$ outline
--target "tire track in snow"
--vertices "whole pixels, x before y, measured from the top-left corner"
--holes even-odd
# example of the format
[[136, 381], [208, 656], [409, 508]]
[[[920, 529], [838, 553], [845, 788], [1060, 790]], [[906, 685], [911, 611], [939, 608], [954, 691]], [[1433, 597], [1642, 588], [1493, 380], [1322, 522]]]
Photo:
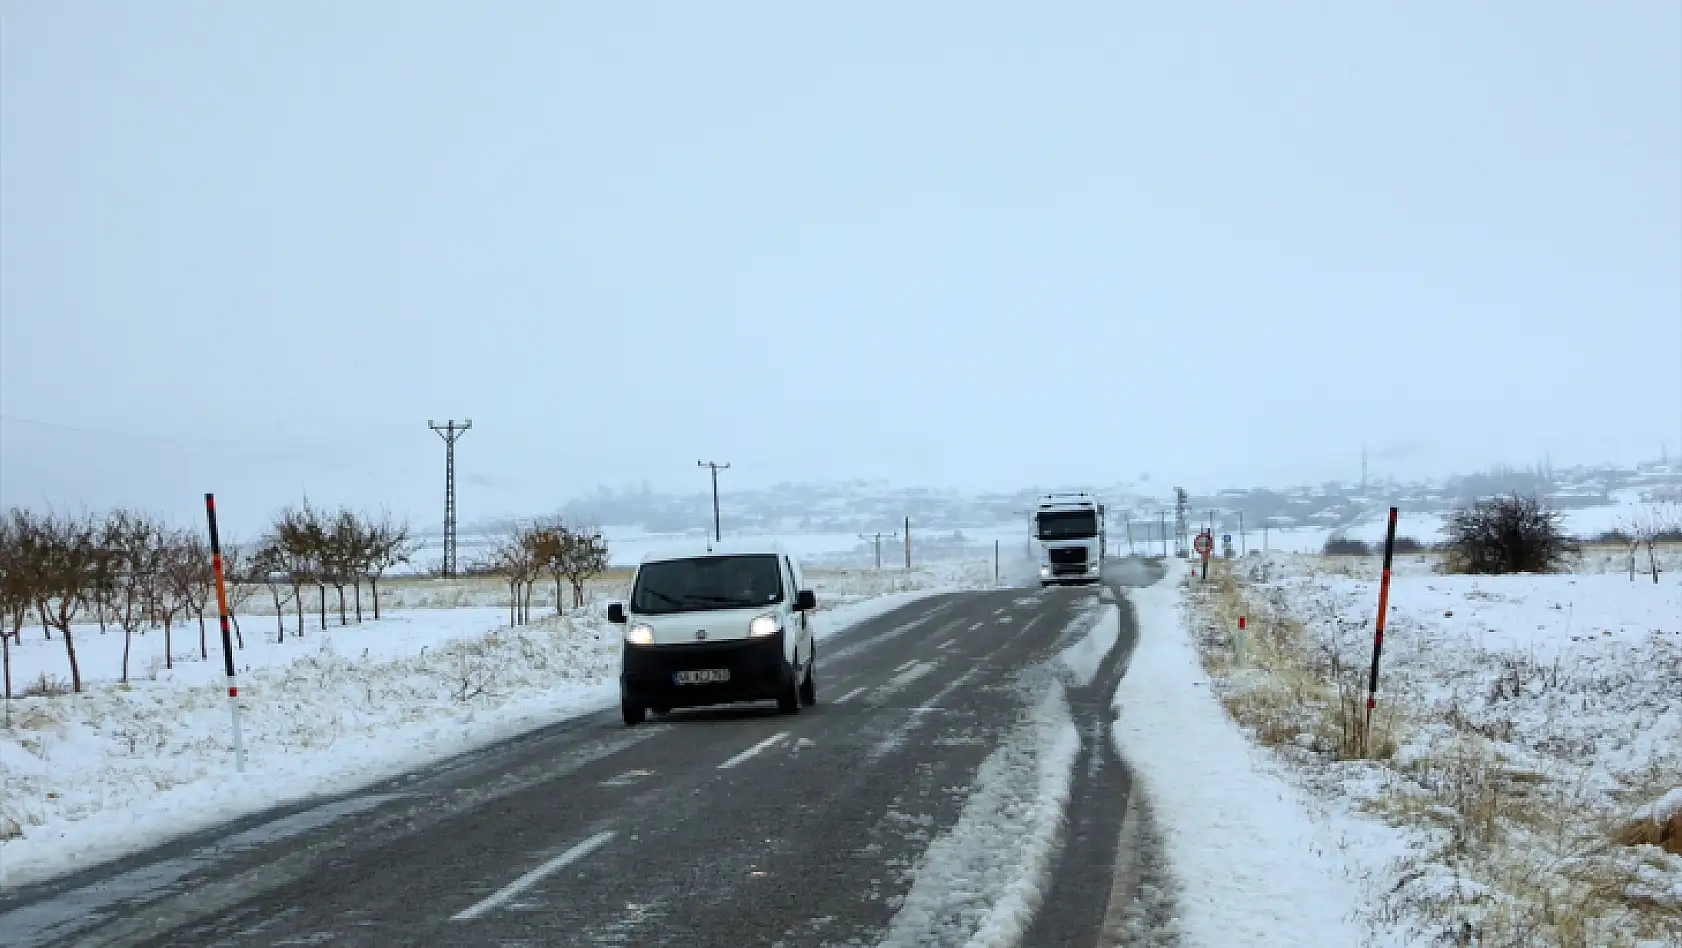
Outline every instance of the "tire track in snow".
[[980, 767], [974, 790], [953, 827], [929, 846], [916, 871], [910, 890], [879, 944], [883, 948], [910, 948], [929, 944], [964, 945], [970, 948], [1005, 948], [1019, 943], [1043, 898], [1059, 843], [1080, 741], [1061, 682], [1042, 665], [1024, 678], [1029, 693], [1044, 693]]

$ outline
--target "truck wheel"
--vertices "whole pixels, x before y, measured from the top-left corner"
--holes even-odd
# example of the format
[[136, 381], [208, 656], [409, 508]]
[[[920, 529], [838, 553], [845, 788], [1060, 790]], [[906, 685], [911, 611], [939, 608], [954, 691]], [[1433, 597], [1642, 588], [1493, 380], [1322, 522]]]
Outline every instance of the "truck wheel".
[[624, 722], [628, 727], [633, 727], [642, 723], [646, 718], [646, 710], [643, 706], [622, 698], [622, 714]]

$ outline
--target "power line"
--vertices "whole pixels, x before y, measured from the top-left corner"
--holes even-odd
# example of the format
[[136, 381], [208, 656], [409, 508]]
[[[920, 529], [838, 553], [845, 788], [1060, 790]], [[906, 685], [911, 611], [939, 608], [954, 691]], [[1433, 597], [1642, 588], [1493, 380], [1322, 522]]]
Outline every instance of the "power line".
[[444, 559], [442, 567], [443, 576], [454, 576], [456, 572], [456, 514], [454, 453], [456, 441], [473, 425], [469, 418], [459, 426], [451, 419], [442, 427], [429, 419], [428, 426], [440, 435], [446, 445], [444, 540]]

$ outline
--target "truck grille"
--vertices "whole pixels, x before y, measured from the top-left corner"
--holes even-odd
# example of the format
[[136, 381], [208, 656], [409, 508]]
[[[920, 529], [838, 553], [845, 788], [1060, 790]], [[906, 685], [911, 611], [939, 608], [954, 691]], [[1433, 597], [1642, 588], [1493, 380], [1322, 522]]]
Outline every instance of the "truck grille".
[[1085, 547], [1066, 547], [1064, 548], [1051, 548], [1047, 551], [1050, 564], [1061, 566], [1085, 565], [1087, 558], [1087, 551]]

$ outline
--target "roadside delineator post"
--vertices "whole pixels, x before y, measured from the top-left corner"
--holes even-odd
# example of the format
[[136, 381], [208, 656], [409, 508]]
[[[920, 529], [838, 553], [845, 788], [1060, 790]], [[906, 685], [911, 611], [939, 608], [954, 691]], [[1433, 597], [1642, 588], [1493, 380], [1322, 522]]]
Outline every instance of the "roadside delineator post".
[[1375, 625], [1375, 635], [1369, 684], [1369, 691], [1365, 712], [1365, 720], [1362, 734], [1363, 756], [1369, 753], [1372, 715], [1376, 704], [1376, 691], [1378, 686], [1380, 661], [1388, 608], [1388, 601], [1398, 514], [1398, 507], [1391, 506], [1389, 512], [1377, 615]]
[[1237, 625], [1237, 633], [1235, 639], [1236, 662], [1241, 666], [1245, 663], [1247, 649], [1246, 634], [1246, 616], [1239, 615]]
[[228, 696], [232, 727], [232, 738], [235, 755], [236, 772], [244, 773], [244, 754], [238, 705], [238, 696], [223, 564], [221, 555], [214, 498], [213, 494], [206, 492], [205, 498], [213, 568], [218, 604], [222, 645], [224, 654]]

